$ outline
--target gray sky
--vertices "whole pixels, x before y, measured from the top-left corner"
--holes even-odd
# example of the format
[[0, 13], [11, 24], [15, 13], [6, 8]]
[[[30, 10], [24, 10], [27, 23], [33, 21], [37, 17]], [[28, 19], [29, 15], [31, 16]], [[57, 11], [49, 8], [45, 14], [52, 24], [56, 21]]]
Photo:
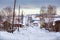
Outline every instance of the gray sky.
[[[46, 6], [50, 4], [53, 5], [57, 6], [55, 7], [60, 7], [60, 0], [17, 0], [17, 8], [19, 4], [22, 8], [38, 8], [42, 6]], [[9, 6], [13, 7], [13, 1], [15, 0], [0, 0], [0, 8], [4, 7]]]

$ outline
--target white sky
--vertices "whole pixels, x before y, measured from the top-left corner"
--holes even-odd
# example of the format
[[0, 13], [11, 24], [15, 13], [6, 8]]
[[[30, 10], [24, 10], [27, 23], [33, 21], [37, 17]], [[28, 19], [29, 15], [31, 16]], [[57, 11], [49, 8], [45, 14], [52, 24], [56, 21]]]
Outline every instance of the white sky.
[[[21, 14], [23, 9], [23, 11], [24, 15], [29, 14], [39, 14], [40, 13], [40, 9], [38, 8], [31, 8], [33, 9], [29, 8], [31, 9], [21, 8], [20, 11]], [[60, 15], [60, 8], [57, 8], [57, 14]], [[18, 9], [16, 9], [16, 13], [18, 16]]]
[[60, 8], [57, 8], [57, 14], [60, 15]]
[[[32, 8], [28, 9], [25, 8], [23, 9], [20, 9], [20, 13], [22, 13], [22, 10], [23, 10], [24, 15], [29, 14], [36, 14], [37, 13], [38, 15], [40, 11], [41, 10], [37, 8], [33, 9], [35, 8], [31, 9]], [[16, 9], [16, 13], [18, 16], [18, 11], [19, 13], [18, 9]]]

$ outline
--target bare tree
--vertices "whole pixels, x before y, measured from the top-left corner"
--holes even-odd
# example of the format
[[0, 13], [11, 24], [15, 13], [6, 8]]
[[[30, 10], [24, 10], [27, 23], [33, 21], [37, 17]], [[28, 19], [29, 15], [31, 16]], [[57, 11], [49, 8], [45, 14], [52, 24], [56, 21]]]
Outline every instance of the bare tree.
[[7, 7], [3, 8], [4, 12], [8, 15], [6, 16], [12, 16], [12, 8], [10, 7]]
[[3, 10], [5, 14], [5, 16], [8, 18], [6, 20], [10, 22], [11, 20], [12, 12], [12, 8], [10, 7], [7, 7], [3, 8]]

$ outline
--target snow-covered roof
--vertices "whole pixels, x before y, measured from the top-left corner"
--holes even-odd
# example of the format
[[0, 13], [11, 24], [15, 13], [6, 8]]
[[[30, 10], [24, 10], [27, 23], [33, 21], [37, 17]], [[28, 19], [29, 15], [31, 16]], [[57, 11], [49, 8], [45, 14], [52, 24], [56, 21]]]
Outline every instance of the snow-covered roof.
[[35, 20], [41, 20], [38, 18], [36, 18], [36, 16], [33, 16], [32, 19]]
[[39, 21], [35, 21], [32, 23], [39, 23]]
[[54, 21], [60, 20], [60, 18], [54, 18]]
[[38, 18], [33, 18], [33, 20], [41, 20]]

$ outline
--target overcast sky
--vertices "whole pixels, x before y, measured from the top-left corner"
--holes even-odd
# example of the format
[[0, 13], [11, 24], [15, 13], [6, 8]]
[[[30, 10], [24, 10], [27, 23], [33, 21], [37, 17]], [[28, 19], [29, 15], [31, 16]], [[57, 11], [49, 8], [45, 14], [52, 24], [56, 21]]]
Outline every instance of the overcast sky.
[[[16, 8], [18, 8], [19, 4], [21, 8], [21, 13], [23, 9], [24, 13], [25, 14], [35, 14], [40, 12], [40, 7], [45, 6], [52, 5], [56, 6], [57, 10], [57, 13], [60, 14], [60, 0], [17, 0], [16, 4]], [[6, 6], [11, 6], [13, 9], [13, 4], [14, 0], [0, 0], [0, 9], [3, 8], [8, 7]], [[18, 13], [18, 9], [16, 9], [17, 14], [16, 12], [17, 15]], [[37, 8], [37, 9], [36, 10], [36, 8]]]
[[[38, 8], [42, 6], [46, 6], [50, 4], [53, 5], [57, 6], [55, 7], [60, 7], [60, 0], [17, 0], [17, 4], [16, 2], [18, 8], [18, 4], [19, 5], [23, 8]], [[0, 8], [4, 7], [9, 6], [13, 7], [13, 1], [15, 0], [0, 0]]]

